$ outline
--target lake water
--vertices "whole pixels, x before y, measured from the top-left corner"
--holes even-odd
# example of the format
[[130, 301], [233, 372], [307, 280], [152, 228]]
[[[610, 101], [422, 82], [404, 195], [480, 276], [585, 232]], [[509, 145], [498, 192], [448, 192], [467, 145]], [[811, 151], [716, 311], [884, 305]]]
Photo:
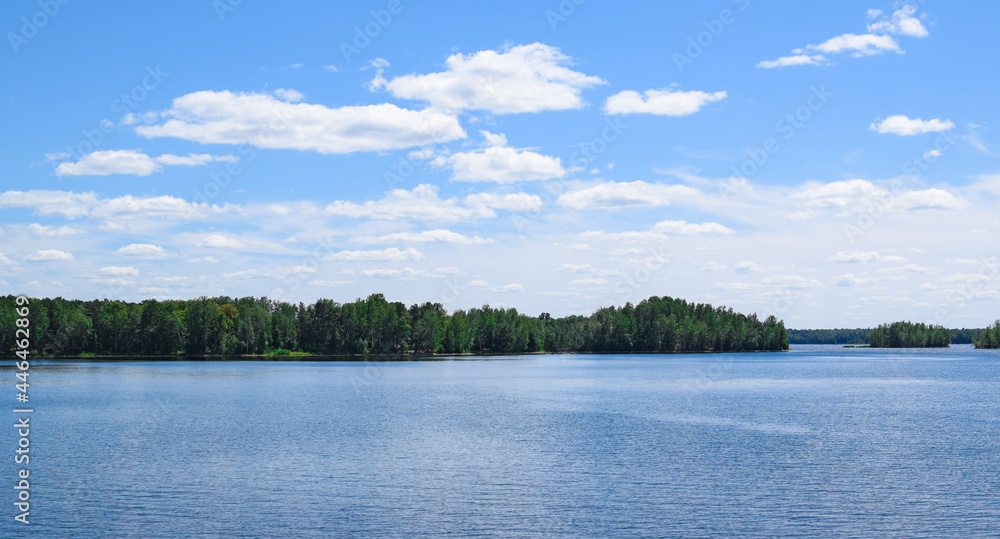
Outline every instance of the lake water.
[[[513, 536], [998, 536], [1000, 517], [1000, 353], [959, 346], [944, 350], [885, 351], [798, 345], [792, 352], [730, 355], [556, 355], [389, 363], [305, 362], [35, 362], [31, 373], [31, 526], [13, 523], [15, 467], [7, 456], [0, 467], [6, 489], [0, 537], [179, 537], [492, 535]], [[8, 427], [0, 439], [3, 455], [13, 455], [16, 433]]]

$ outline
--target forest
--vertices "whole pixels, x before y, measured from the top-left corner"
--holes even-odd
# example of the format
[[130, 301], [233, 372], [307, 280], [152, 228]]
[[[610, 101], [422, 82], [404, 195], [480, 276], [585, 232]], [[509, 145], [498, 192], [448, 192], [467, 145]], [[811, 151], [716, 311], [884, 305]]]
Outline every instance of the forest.
[[[868, 344], [871, 328], [858, 328], [852, 329], [845, 328], [841, 329], [787, 329], [790, 344], [838, 344], [842, 345], [853, 344]], [[951, 337], [951, 344], [973, 344], [979, 337], [983, 329], [973, 329], [965, 328], [957, 329], [953, 328], [949, 330]]]
[[1000, 319], [993, 323], [993, 324], [981, 331], [978, 338], [975, 342], [975, 347], [983, 349], [993, 349], [1000, 348]]
[[871, 331], [869, 338], [869, 345], [874, 348], [914, 348], [947, 347], [951, 344], [950, 331], [942, 326], [901, 321], [888, 324], [882, 324]]
[[[108, 300], [81, 301], [58, 298], [32, 299], [30, 303], [31, 351], [48, 355], [200, 356], [318, 354], [419, 354], [565, 352], [704, 352], [775, 351], [788, 349], [788, 337], [783, 322], [772, 316], [760, 321], [755, 314], [745, 315], [729, 309], [667, 297], [651, 297], [635, 305], [600, 308], [591, 315], [554, 318], [545, 312], [534, 318], [511, 308], [480, 307], [448, 313], [440, 303], [406, 304], [387, 301], [382, 294], [376, 294], [344, 304], [324, 298], [306, 306], [260, 298], [201, 297], [193, 300], [147, 300], [137, 303]], [[11, 353], [14, 343], [15, 296], [0, 297], [1, 350]]]

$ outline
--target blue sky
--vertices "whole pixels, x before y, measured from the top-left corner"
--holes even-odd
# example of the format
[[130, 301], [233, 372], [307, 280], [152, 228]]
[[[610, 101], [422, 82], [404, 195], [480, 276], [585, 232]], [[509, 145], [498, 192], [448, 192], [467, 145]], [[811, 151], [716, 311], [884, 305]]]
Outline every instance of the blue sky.
[[128, 6], [55, 0], [6, 8], [2, 118], [9, 132], [0, 151], [0, 283], [11, 292], [80, 298], [189, 298], [203, 295], [262, 296], [309, 302], [324, 296], [345, 302], [377, 291], [404, 302], [441, 301], [449, 310], [489, 304], [563, 315], [663, 294], [782, 317], [790, 327], [865, 326], [898, 318], [976, 327], [1000, 318], [995, 209], [1000, 187], [1000, 143], [991, 132], [998, 76], [991, 54], [999, 48], [992, 26], [1000, 7], [987, 2], [763, 2], [752, 0], [627, 4], [594, 1], [474, 3], [192, 1]]

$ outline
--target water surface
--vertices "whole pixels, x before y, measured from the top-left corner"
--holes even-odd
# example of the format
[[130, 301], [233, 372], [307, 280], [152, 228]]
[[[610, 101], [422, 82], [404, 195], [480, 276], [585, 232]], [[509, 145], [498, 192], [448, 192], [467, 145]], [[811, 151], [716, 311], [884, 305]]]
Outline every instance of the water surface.
[[[32, 525], [14, 527], [12, 503], [6, 502], [0, 536], [105, 537], [411, 536], [415, 535], [592, 536], [995, 536], [1000, 526], [1000, 353], [959, 346], [944, 350], [874, 350], [802, 345], [787, 353], [716, 355], [557, 355], [387, 363], [337, 362], [36, 362], [32, 368]], [[12, 429], [3, 429], [2, 452], [12, 454], [16, 441]], [[6, 457], [0, 471], [10, 485], [16, 471]]]

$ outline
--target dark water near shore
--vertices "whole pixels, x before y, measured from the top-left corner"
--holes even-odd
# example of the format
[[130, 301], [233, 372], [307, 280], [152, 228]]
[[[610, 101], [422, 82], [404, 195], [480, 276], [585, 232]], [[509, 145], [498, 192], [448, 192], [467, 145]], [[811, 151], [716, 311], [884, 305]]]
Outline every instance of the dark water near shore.
[[[1000, 523], [1000, 354], [961, 346], [940, 350], [877, 350], [798, 345], [792, 352], [736, 355], [537, 356], [386, 363], [344, 362], [36, 362], [31, 373], [31, 526], [13, 523], [15, 430], [7, 427], [0, 437], [4, 494], [1, 537], [182, 537], [490, 535], [515, 536], [997, 536]], [[11, 369], [2, 372], [13, 386]]]

